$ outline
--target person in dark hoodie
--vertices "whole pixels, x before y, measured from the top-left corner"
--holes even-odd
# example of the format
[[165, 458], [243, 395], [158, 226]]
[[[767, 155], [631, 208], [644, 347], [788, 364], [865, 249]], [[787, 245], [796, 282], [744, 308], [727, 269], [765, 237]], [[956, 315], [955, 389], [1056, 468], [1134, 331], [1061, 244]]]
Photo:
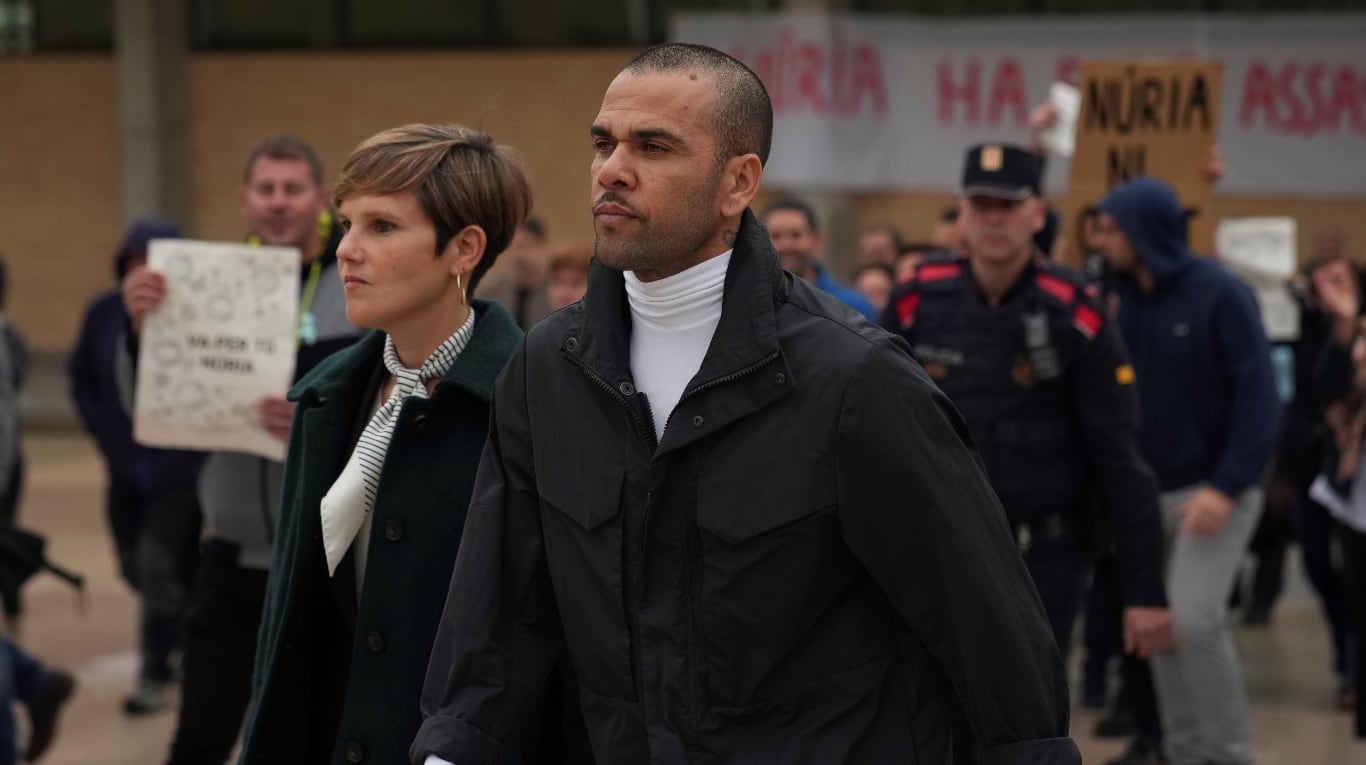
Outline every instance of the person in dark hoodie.
[[1151, 658], [1164, 731], [1166, 754], [1172, 765], [1251, 763], [1246, 693], [1228, 621], [1227, 597], [1262, 507], [1260, 481], [1277, 440], [1280, 407], [1259, 309], [1251, 290], [1213, 261], [1196, 257], [1187, 246], [1187, 218], [1170, 186], [1152, 178], [1136, 178], [1111, 191], [1098, 205], [1096, 245], [1117, 274], [1118, 322], [1135, 366], [1144, 420], [1140, 438], [1144, 456], [1158, 474], [1168, 550], [1167, 585], [1176, 633], [1176, 646]]
[[[139, 642], [141, 657], [138, 686], [123, 702], [128, 714], [145, 714], [168, 708], [171, 702], [172, 654], [178, 648], [196, 562], [201, 515], [195, 487], [204, 456], [201, 452], [145, 448], [132, 441], [131, 391], [120, 382], [117, 370], [119, 349], [123, 346], [128, 317], [118, 288], [110, 288], [96, 297], [86, 310], [81, 333], [67, 364], [72, 397], [81, 420], [104, 457], [107, 475], [106, 511], [121, 575], [136, 592], [140, 602]], [[154, 218], [140, 218], [131, 225], [115, 257], [115, 272], [120, 282], [131, 272], [144, 267], [148, 242], [158, 238], [179, 238], [180, 232], [172, 223]]]

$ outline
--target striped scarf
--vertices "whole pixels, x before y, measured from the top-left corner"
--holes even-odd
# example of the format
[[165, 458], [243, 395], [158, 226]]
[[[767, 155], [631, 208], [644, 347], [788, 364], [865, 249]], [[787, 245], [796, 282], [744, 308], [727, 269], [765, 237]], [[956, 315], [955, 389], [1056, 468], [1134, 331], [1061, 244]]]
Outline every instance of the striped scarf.
[[383, 357], [386, 368], [396, 379], [391, 393], [370, 419], [360, 437], [348, 462], [321, 502], [321, 525], [329, 575], [333, 575], [373, 508], [387, 452], [403, 403], [410, 397], [428, 398], [424, 381], [443, 377], [469, 342], [474, 330], [475, 312], [470, 309], [468, 317], [461, 327], [438, 347], [418, 370], [408, 369], [399, 360], [391, 337], [386, 336]]

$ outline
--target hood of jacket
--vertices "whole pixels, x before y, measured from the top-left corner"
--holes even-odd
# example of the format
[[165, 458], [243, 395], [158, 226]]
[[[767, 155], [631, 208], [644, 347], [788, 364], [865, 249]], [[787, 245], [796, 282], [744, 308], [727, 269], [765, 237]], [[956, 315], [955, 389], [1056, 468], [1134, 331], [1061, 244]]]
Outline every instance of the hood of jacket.
[[129, 260], [136, 254], [146, 254], [150, 240], [165, 238], [181, 238], [181, 232], [176, 225], [163, 219], [152, 217], [140, 217], [130, 225], [119, 248], [115, 254], [115, 273], [120, 282], [127, 275]]
[[1097, 206], [1097, 210], [1113, 217], [1150, 271], [1156, 288], [1160, 288], [1192, 263], [1195, 257], [1188, 247], [1188, 226], [1185, 212], [1172, 188], [1164, 182], [1154, 178], [1138, 177], [1125, 183], [1109, 192]]

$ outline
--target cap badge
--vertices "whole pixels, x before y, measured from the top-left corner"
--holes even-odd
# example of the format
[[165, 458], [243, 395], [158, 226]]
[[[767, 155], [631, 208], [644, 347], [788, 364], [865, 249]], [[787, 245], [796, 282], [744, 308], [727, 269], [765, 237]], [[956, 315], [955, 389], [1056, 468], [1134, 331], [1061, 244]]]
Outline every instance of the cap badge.
[[987, 172], [997, 172], [1001, 170], [1003, 166], [1003, 149], [999, 146], [987, 146], [982, 148], [979, 162], [981, 170]]

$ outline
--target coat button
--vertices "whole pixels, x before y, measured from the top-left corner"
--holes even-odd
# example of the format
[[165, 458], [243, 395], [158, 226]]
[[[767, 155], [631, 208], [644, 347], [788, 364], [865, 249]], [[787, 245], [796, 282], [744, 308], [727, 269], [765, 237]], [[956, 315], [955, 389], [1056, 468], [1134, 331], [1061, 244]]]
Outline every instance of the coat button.
[[357, 763], [364, 761], [365, 757], [365, 750], [363, 746], [357, 742], [348, 742], [345, 748], [345, 755], [348, 762]]
[[421, 414], [416, 417], [414, 421], [415, 427], [420, 431], [426, 431], [430, 429], [431, 423], [429, 416], [425, 414]]
[[384, 534], [386, 539], [392, 542], [400, 541], [403, 538], [404, 532], [402, 525], [399, 521], [393, 520], [388, 520], [384, 525]]
[[774, 381], [776, 385], [780, 386], [784, 385], [786, 381], [786, 377], [785, 373], [779, 372], [774, 376]]
[[631, 382], [628, 381], [620, 383], [619, 390], [623, 396], [633, 396], [636, 390]]
[[692, 425], [696, 428], [702, 428], [705, 423], [704, 419], [701, 415], [697, 415], [692, 418]]
[[372, 631], [367, 633], [365, 640], [366, 649], [371, 652], [378, 653], [383, 651], [385, 646], [385, 642], [382, 635], [376, 631]]
[[578, 346], [577, 338], [569, 337], [564, 342], [564, 348], [568, 351], [572, 353], [576, 351]]
[[317, 403], [320, 405], [325, 405], [329, 399], [325, 396], [319, 396], [317, 399]]

